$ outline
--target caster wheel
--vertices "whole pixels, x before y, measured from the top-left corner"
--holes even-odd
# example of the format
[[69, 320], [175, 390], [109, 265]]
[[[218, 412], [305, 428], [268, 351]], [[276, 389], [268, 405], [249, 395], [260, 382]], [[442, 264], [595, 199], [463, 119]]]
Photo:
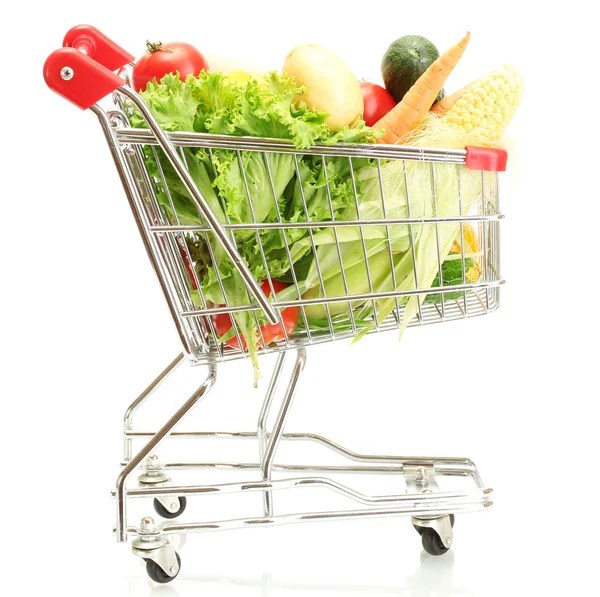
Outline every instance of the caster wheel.
[[[418, 525], [413, 525], [413, 526], [418, 533], [422, 536], [425, 529], [424, 527], [416, 526]], [[451, 526], [454, 527], [455, 521], [455, 515], [453, 514], [449, 514], [450, 522], [451, 522]]]
[[179, 502], [179, 508], [175, 512], [171, 512], [165, 508], [163, 504], [159, 500], [155, 498], [154, 501], [154, 508], [157, 513], [163, 518], [172, 519], [176, 518], [182, 514], [186, 508], [187, 502], [186, 498], [183, 496], [176, 498]]
[[437, 532], [430, 528], [422, 528], [422, 533], [421, 533], [423, 549], [430, 555], [437, 556], [445, 554], [450, 549], [444, 546]]
[[[173, 577], [168, 575], [155, 561], [150, 559], [146, 559], [146, 570], [149, 577], [155, 582], [161, 584], [165, 584], [170, 582], [176, 578], [179, 572]], [[179, 554], [176, 553], [177, 563], [178, 561], [179, 571], [181, 568], [181, 560]]]

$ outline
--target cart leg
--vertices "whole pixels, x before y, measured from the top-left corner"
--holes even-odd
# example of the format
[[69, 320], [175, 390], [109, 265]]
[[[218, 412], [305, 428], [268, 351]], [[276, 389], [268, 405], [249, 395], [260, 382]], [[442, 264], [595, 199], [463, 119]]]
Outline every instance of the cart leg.
[[127, 537], [125, 488], [127, 479], [129, 476], [171, 432], [176, 426], [207, 393], [212, 388], [216, 381], [216, 367], [212, 365], [209, 368], [209, 375], [203, 383], [182, 406], [169, 420], [128, 463], [121, 472], [117, 479], [116, 486], [117, 521], [116, 532], [118, 542], [126, 541]]
[[281, 352], [278, 355], [274, 370], [272, 374], [258, 419], [257, 430], [257, 434], [259, 445], [259, 459], [262, 464], [266, 448], [268, 435], [266, 429], [266, 421], [269, 414], [275, 392], [277, 388], [283, 366], [284, 365], [287, 352]]
[[127, 461], [131, 460], [132, 454], [132, 439], [125, 434], [132, 429], [133, 417], [134, 413], [141, 405], [154, 391], [159, 385], [183, 360], [184, 355], [181, 352], [148, 386], [135, 400], [128, 408], [125, 413], [124, 420], [124, 460]]
[[[270, 408], [274, 392], [284, 359], [280, 356], [276, 365], [259, 419], [259, 448], [261, 452], [261, 467], [262, 479], [266, 481], [271, 479], [273, 460], [286, 423], [297, 388], [298, 382], [306, 361], [306, 349], [299, 349], [292, 374], [284, 395], [282, 403], [274, 424], [272, 433], [268, 434], [268, 440], [264, 448], [260, 435], [260, 430], [262, 425], [262, 435], [266, 440], [265, 425], [266, 417]], [[264, 491], [264, 515], [269, 517], [273, 515], [272, 491]]]

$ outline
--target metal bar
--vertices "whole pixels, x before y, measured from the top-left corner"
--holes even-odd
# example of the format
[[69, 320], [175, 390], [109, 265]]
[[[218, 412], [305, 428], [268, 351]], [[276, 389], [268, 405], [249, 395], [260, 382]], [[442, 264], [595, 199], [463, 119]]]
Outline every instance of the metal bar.
[[[397, 475], [403, 473], [405, 469], [403, 465], [322, 465], [314, 464], [310, 465], [296, 464], [273, 464], [272, 471], [348, 474], [392, 474]], [[198, 470], [202, 469], [221, 470], [260, 470], [261, 462], [191, 462], [172, 462], [162, 463], [163, 470]], [[475, 472], [471, 467], [442, 464], [436, 464], [435, 472], [436, 476], [469, 476], [476, 477]], [[419, 464], [419, 461], [411, 461], [411, 465]], [[126, 466], [127, 462], [121, 462], [122, 466]], [[428, 466], [431, 462], [422, 461]], [[484, 488], [478, 482], [478, 488]]]
[[[185, 263], [186, 259], [192, 274], [192, 279], [201, 299], [201, 308], [209, 308], [200, 290], [200, 283], [192, 265], [192, 260], [185, 239], [184, 233], [180, 231], [161, 235], [159, 243], [163, 245], [161, 253], [168, 269], [171, 281], [175, 284], [180, 302], [188, 308], [193, 309], [195, 305], [192, 301], [189, 292], [189, 276]], [[155, 217], [161, 221], [164, 217], [164, 210], [159, 203], [154, 185], [144, 165], [144, 158], [141, 148], [137, 146], [136, 155], [140, 176], [148, 190], [148, 195], [152, 198], [157, 213]], [[151, 147], [152, 154], [156, 164], [161, 182], [177, 225], [181, 224], [173, 200], [156, 147]], [[214, 325], [210, 317], [187, 320], [191, 335], [198, 334], [204, 339], [206, 335], [206, 326], [214, 331]], [[186, 165], [184, 148], [179, 148], [182, 161]], [[184, 251], [185, 258], [181, 253]]]
[[156, 257], [153, 245], [154, 240], [152, 235], [147, 234], [147, 224], [142, 221], [138, 208], [136, 192], [137, 188], [131, 178], [131, 174], [116, 138], [116, 129], [113, 128], [107, 115], [99, 106], [95, 105], [90, 108], [98, 117], [125, 192], [137, 227], [141, 237], [147, 254], [157, 277], [184, 350], [188, 354], [192, 354], [193, 350], [188, 340], [179, 317], [178, 310], [164, 276], [161, 265]]
[[[390, 291], [356, 294], [343, 296], [275, 302], [274, 305], [278, 308], [283, 309], [288, 307], [313, 305], [325, 303], [348, 302], [349, 299], [353, 301], [364, 301], [372, 299], [380, 299], [407, 296], [429, 294], [432, 290], [429, 288], [421, 289], [410, 289], [399, 291]], [[201, 315], [224, 313], [231, 313], [239, 311], [255, 310], [260, 308], [254, 305], [241, 306], [225, 308], [214, 307], [210, 309], [204, 310], [182, 311], [181, 317], [190, 317]], [[445, 288], [436, 289], [436, 293], [443, 293], [467, 290], [475, 290], [483, 288], [497, 287], [505, 283], [504, 279], [482, 283], [474, 283], [455, 285], [449, 286]]]
[[[202, 290], [202, 286], [196, 271], [193, 265], [193, 260], [186, 241], [184, 233], [180, 231], [176, 233], [181, 241], [181, 247], [183, 250], [192, 275], [192, 280], [199, 297], [202, 308], [207, 308], [208, 306]], [[155, 148], [152, 148], [163, 185], [166, 193], [173, 213], [177, 221], [177, 225], [181, 225], [179, 215], [176, 210], [174, 204], [166, 179]], [[203, 235], [212, 263], [215, 264], [215, 271], [220, 288], [224, 298], [225, 305], [228, 305], [226, 294], [222, 282], [218, 266], [214, 256], [208, 232], [202, 234]], [[214, 338], [218, 338], [216, 331], [215, 324], [211, 317], [203, 318], [204, 324], [208, 329]], [[182, 161], [187, 166], [187, 159], [183, 147], [179, 147]], [[215, 340], [215, 345], [220, 357], [222, 358], [222, 350], [219, 342]], [[187, 301], [191, 301], [193, 306], [190, 295], [186, 293], [186, 297]], [[186, 271], [185, 264], [181, 270]], [[202, 218], [200, 211], [198, 210], [199, 217]], [[188, 288], [184, 280], [184, 288]], [[179, 255], [181, 250], [177, 246]], [[238, 328], [234, 328], [236, 332]]]
[[[252, 219], [253, 224], [257, 223], [255, 212], [244, 165], [242, 156], [240, 151], [236, 151], [237, 156], [238, 166], [240, 170], [244, 184], [248, 204]], [[270, 290], [271, 295], [274, 299], [276, 295], [274, 290], [268, 264], [261, 241], [259, 231], [255, 231], [255, 235], [265, 270]], [[259, 341], [261, 346], [266, 346], [262, 329], [255, 312], [253, 312], [256, 328], [260, 337]], [[281, 321], [281, 328], [285, 330], [280, 314], [278, 314], [278, 321]]]
[[[290, 380], [286, 389], [280, 409], [278, 413], [261, 462], [261, 471], [263, 480], [270, 480], [272, 468], [273, 460], [285, 426], [297, 388], [298, 380], [306, 362], [306, 349], [299, 349], [297, 352], [296, 362]], [[270, 492], [264, 492], [264, 501], [265, 515], [270, 516], [273, 514], [273, 507], [272, 496]]]
[[[178, 310], [185, 308], [193, 309], [195, 305], [190, 300], [189, 296], [188, 283], [183, 273], [185, 268], [179, 247], [171, 234], [150, 234], [153, 249], [169, 288], [174, 304]], [[146, 231], [150, 225], [164, 220], [164, 209], [159, 203], [157, 196], [156, 182], [150, 178], [145, 165], [145, 158], [141, 147], [137, 147], [132, 151], [125, 152], [127, 162], [131, 170], [133, 180], [136, 182], [138, 194], [137, 207], [140, 213], [144, 213]], [[178, 316], [178, 323], [182, 327], [195, 351], [205, 351], [207, 343], [205, 338], [206, 334], [203, 328], [204, 319], [185, 320]], [[206, 304], [200, 306], [205, 309]]]
[[[389, 254], [390, 262], [390, 268], [392, 280], [392, 289], [397, 289], [396, 275], [392, 247], [392, 242], [388, 223], [386, 223], [386, 234]], [[388, 218], [387, 206], [381, 169], [381, 161], [379, 158], [377, 161], [378, 181], [380, 190], [382, 205], [382, 210], [384, 218], [387, 222]], [[400, 317], [399, 319], [400, 307], [398, 302], [398, 298], [395, 298], [396, 309], [394, 313], [399, 326], [400, 324]], [[375, 320], [378, 326], [378, 319], [375, 315]]]
[[[359, 462], [387, 462], [397, 464], [409, 464], [417, 462], [431, 464], [438, 466], [446, 464], [459, 465], [475, 469], [475, 464], [468, 458], [460, 457], [432, 456], [428, 457], [420, 456], [398, 456], [369, 454], [363, 454], [352, 451], [321, 435], [310, 433], [288, 432], [281, 435], [282, 440], [289, 441], [309, 441], [317, 443], [351, 460]], [[192, 431], [178, 432], [174, 431], [169, 437], [173, 438], [188, 439], [194, 438], [201, 439], [225, 439], [256, 440], [258, 432], [252, 431], [233, 432], [223, 431], [214, 431], [196, 432]], [[156, 433], [152, 431], [133, 431], [128, 434], [136, 438], [151, 437]]]
[[240, 255], [234, 243], [232, 243], [221, 223], [211, 210], [207, 202], [199, 191], [169, 138], [162, 130], [141, 98], [135, 91], [123, 86], [117, 90], [126, 96], [133, 102], [144, 118], [181, 180], [212, 229], [214, 233], [252, 293], [269, 321], [274, 324], [278, 322], [278, 316], [256, 281], [247, 265]]
[[[464, 232], [464, 220], [461, 219], [459, 225], [460, 233], [459, 231], [460, 247], [461, 251], [460, 252], [462, 268], [462, 284], [466, 285], [465, 259], [464, 252], [465, 247]], [[461, 181], [461, 170], [460, 166], [457, 166], [458, 196], [459, 210], [459, 214], [462, 219], [464, 217], [463, 210], [462, 184]], [[463, 303], [464, 307], [463, 312], [465, 316], [468, 314], [467, 301], [467, 291], [466, 288], [463, 292]], [[482, 195], [483, 193], [483, 187], [482, 189]]]
[[[414, 243], [414, 238], [413, 223], [409, 223], [409, 228], [410, 248], [412, 256], [414, 277], [414, 281], [415, 289], [419, 289], [419, 285], [417, 268], [416, 251]], [[405, 186], [407, 210], [408, 219], [412, 219], [411, 214], [410, 198], [408, 176], [405, 162], [403, 162], [403, 171]], [[418, 313], [418, 319], [420, 324], [423, 322], [421, 300], [417, 299]], [[421, 235], [423, 234], [423, 230], [421, 227]]]
[[[493, 255], [495, 258], [495, 273], [498, 278], [501, 274], [501, 257], [499, 249], [500, 235], [499, 225], [491, 225], [495, 232], [493, 245], [494, 249]], [[497, 174], [495, 174], [495, 181], [496, 191], [494, 197], [496, 202], [495, 206], [495, 210], [499, 211], [500, 208], [499, 203], [499, 196], [500, 198], [499, 189], [499, 178]], [[496, 294], [498, 305], [500, 300], [498, 291], [496, 291]]]
[[[283, 222], [278, 201], [280, 199], [277, 195], [273, 178], [269, 161], [269, 156], [267, 153], [263, 153], [263, 157], [268, 176], [276, 214], [278, 222], [281, 226]], [[290, 266], [290, 272], [295, 289], [299, 299], [301, 298], [301, 294], [287, 238], [284, 227], [281, 231], [281, 235], [286, 253]], [[307, 335], [310, 344], [311, 336], [306, 314], [303, 306], [300, 306], [300, 310], [304, 321], [304, 325]], [[285, 329], [285, 327], [282, 320], [282, 329]]]
[[[188, 295], [186, 283], [182, 278], [180, 262], [180, 253], [178, 248], [173, 246], [171, 239], [163, 235], [149, 234], [152, 250], [160, 269], [161, 283], [164, 283], [174, 308], [177, 324], [182, 330], [186, 337], [186, 342], [192, 346], [195, 353], [202, 345], [195, 334], [197, 326], [195, 321], [186, 321], [179, 316], [179, 311], [186, 307], [194, 308], [187, 299]], [[159, 204], [153, 184], [145, 167], [144, 158], [141, 148], [137, 147], [133, 152], [125, 152], [125, 158], [131, 174], [130, 184], [134, 184], [137, 192], [136, 205], [139, 214], [145, 215], [144, 227], [147, 232], [150, 225], [157, 221], [162, 221], [164, 216], [162, 208]]]
[[[402, 159], [423, 162], [434, 161], [465, 164], [466, 150], [430, 148], [424, 148], [411, 146], [376, 144], [336, 144], [335, 146], [327, 145], [316, 145], [302, 151], [308, 155], [364, 157], [391, 159]], [[176, 146], [200, 147], [273, 152], [297, 152], [295, 145], [288, 141], [280, 139], [270, 139], [262, 138], [177, 131], [166, 133], [169, 142]], [[118, 132], [118, 139], [122, 143], [150, 145], [160, 143], [156, 136], [150, 130], [138, 128], [121, 128]]]
[[[216, 261], [208, 233], [205, 237], [209, 254], [213, 264], [215, 265], [214, 269], [223, 298], [225, 306], [229, 308], [229, 299], [225, 290], [220, 271]], [[239, 328], [237, 323], [235, 317], [229, 317], [236, 337], [237, 345], [240, 349], [245, 345], [241, 338]], [[231, 220], [226, 208], [226, 203], [219, 193], [219, 197], [221, 205], [227, 224], [231, 224]], [[212, 149], [209, 149], [210, 161], [215, 179], [218, 174], [214, 162], [214, 155]], [[218, 347], [221, 343], [215, 329], [214, 338], [215, 343]], [[230, 231], [230, 236], [232, 243], [236, 243], [235, 235], [234, 231]], [[222, 359], [222, 351], [220, 348], [221, 357]], [[200, 285], [198, 291], [201, 292]]]
[[[492, 304], [489, 311], [483, 306], [476, 292], [470, 292], [472, 296], [468, 297], [470, 308], [469, 317], [477, 317], [485, 315], [498, 309], [499, 305], [496, 299]], [[352, 339], [356, 333], [350, 327], [346, 330], [336, 332], [335, 340], [328, 335], [313, 335], [310, 345], [319, 345], [334, 341]], [[277, 353], [282, 351], [309, 345], [307, 340], [301, 337], [290, 338], [290, 347], [278, 345], [270, 345], [261, 349], [259, 354], [264, 355]], [[424, 318], [421, 323], [417, 319], [409, 323], [409, 327], [439, 324], [441, 319], [436, 305], [428, 305], [423, 314]], [[384, 322], [380, 322], [379, 331], [389, 331], [398, 327], [397, 318], [391, 313]], [[244, 358], [248, 355], [238, 350], [226, 349], [221, 360], [223, 362]], [[446, 321], [452, 321], [464, 318], [461, 308], [457, 306], [455, 311], [447, 310]], [[207, 364], [213, 357], [207, 354], [197, 356], [192, 365]], [[365, 332], [368, 334], [375, 333], [375, 327]], [[497, 296], [497, 288], [488, 288], [489, 292], [493, 290]]]
[[[292, 523], [341, 520], [351, 520], [364, 517], [373, 518], [378, 518], [401, 515], [408, 515], [416, 517], [425, 516], [440, 516], [450, 513], [472, 512], [484, 509], [492, 505], [492, 501], [482, 501], [481, 503], [466, 505], [454, 505], [451, 501], [444, 505], [434, 505], [430, 507], [406, 506], [399, 506], [391, 508], [375, 508], [360, 510], [350, 510], [339, 512], [322, 512], [291, 514], [260, 518], [227, 520], [204, 523], [171, 523], [161, 526], [161, 532], [167, 534], [174, 534], [188, 532], [215, 531], [220, 530], [232, 530], [260, 526], [273, 526]], [[136, 535], [139, 531], [134, 527], [129, 527], [128, 532]]]
[[267, 442], [266, 421], [271, 407], [273, 398], [277, 387], [282, 369], [286, 358], [287, 352], [281, 352], [278, 356], [260, 412], [257, 424], [257, 435], [259, 446], [259, 458], [262, 463], [263, 460]]
[[[337, 255], [340, 266], [340, 272], [344, 288], [345, 295], [349, 294], [348, 285], [342, 256], [340, 244], [337, 232], [337, 227], [333, 226], [333, 231]], [[323, 172], [326, 183], [326, 194], [331, 218], [332, 222], [337, 223], [331, 195], [331, 191], [327, 169], [327, 163], [325, 156], [321, 156]], [[348, 300], [348, 311], [354, 335], [357, 331], [353, 307], [352, 303]], [[323, 295], [325, 297], [324, 292]]]
[[[359, 229], [361, 243], [365, 265], [366, 276], [370, 293], [374, 293], [366, 243], [362, 225]], [[360, 218], [360, 208], [354, 170], [351, 157], [348, 157], [348, 161], [350, 173], [350, 179], [351, 181], [357, 218]], [[379, 324], [378, 317], [375, 315], [374, 320], [377, 331], [379, 328]], [[376, 315], [377, 311], [376, 303], [373, 299], [372, 304], [373, 311]]]
[[131, 459], [132, 439], [128, 434], [131, 429], [133, 421], [133, 417], [136, 411], [141, 405], [154, 391], [158, 386], [183, 360], [184, 355], [181, 352], [147, 387], [130, 405], [125, 412], [124, 419], [124, 460], [128, 461]]
[[[230, 231], [235, 230], [261, 230], [276, 229], [285, 230], [289, 228], [305, 228], [309, 229], [320, 228], [328, 228], [370, 226], [378, 226], [402, 224], [424, 224], [493, 221], [504, 219], [504, 214], [483, 215], [448, 216], [442, 217], [400, 218], [386, 218], [358, 220], [342, 220], [299, 222], [270, 222], [235, 224], [224, 224], [223, 228]], [[205, 226], [186, 225], [178, 226], [154, 225], [148, 228], [153, 232], [176, 232], [180, 231], [199, 232], [211, 231], [211, 227]]]
[[465, 491], [415, 493], [404, 493], [392, 495], [384, 495], [370, 496], [354, 490], [340, 483], [324, 477], [300, 477], [278, 480], [265, 480], [261, 482], [240, 482], [211, 485], [195, 485], [144, 487], [128, 490], [128, 497], [133, 498], [153, 497], [174, 495], [181, 496], [227, 494], [254, 492], [263, 492], [267, 495], [274, 491], [288, 490], [303, 487], [324, 487], [354, 501], [367, 505], [373, 505], [399, 503], [407, 502], [412, 504], [417, 500], [426, 503], [430, 502], [437, 503], [446, 500], [460, 501], [462, 503], [471, 503], [480, 501], [493, 492], [488, 488]]
[[[436, 221], [435, 226], [436, 242], [438, 265], [439, 288], [441, 289], [444, 284], [442, 270], [442, 262], [440, 242], [439, 231], [439, 223]], [[438, 214], [437, 195], [437, 191], [435, 179], [434, 165], [432, 163], [431, 168], [432, 193], [433, 201], [434, 215], [437, 219]], [[443, 321], [445, 318], [445, 298], [443, 294], [440, 297], [441, 317]]]
[[[404, 469], [402, 466], [388, 466], [376, 465], [366, 466], [352, 465], [348, 466], [334, 465], [272, 464], [272, 471], [285, 471], [319, 473], [354, 474], [359, 473], [396, 474], [401, 474]], [[230, 462], [221, 461], [217, 462], [174, 462], [162, 463], [163, 470], [196, 470], [200, 469], [223, 470], [260, 470], [261, 466], [261, 462]], [[445, 474], [467, 475], [468, 474], [453, 468], [453, 472]], [[121, 463], [124, 466], [126, 462]]]
[[216, 381], [216, 367], [212, 364], [209, 368], [209, 374], [207, 378], [203, 383], [169, 420], [165, 423], [138, 453], [131, 459], [118, 476], [116, 483], [117, 529], [117, 540], [121, 542], [126, 541], [127, 537], [126, 514], [126, 481], [135, 468], [140, 465], [145, 458], [171, 433], [174, 428], [208, 392], [213, 386]]
[[[317, 271], [321, 292], [323, 297], [326, 297], [326, 292], [318, 254], [318, 250], [314, 240], [313, 230], [312, 228], [308, 228], [309, 237], [311, 241], [311, 249], [313, 253], [314, 261]], [[306, 200], [303, 183], [297, 157], [297, 153], [293, 155], [296, 175], [297, 177], [301, 200], [307, 222], [310, 222], [310, 216]], [[326, 313], [330, 334], [333, 339], [335, 335], [329, 306], [326, 303], [324, 306]], [[307, 333], [310, 333], [307, 328]]]

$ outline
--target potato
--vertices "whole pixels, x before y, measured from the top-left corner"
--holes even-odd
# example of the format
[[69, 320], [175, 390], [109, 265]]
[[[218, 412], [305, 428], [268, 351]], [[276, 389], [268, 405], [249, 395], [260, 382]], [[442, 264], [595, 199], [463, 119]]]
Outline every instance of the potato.
[[307, 91], [297, 96], [294, 101], [298, 103], [304, 100], [309, 108], [327, 112], [329, 116], [326, 121], [332, 131], [337, 131], [348, 125], [354, 125], [363, 114], [364, 108], [363, 98], [358, 80], [342, 60], [329, 50], [317, 44], [304, 44], [296, 47], [286, 57], [282, 70], [287, 75], [295, 78], [297, 84], [306, 87]]

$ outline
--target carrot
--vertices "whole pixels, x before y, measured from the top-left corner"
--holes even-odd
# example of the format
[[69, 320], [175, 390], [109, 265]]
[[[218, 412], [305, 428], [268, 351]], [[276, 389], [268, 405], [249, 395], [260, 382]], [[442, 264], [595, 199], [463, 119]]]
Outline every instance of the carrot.
[[467, 85], [459, 90], [435, 103], [431, 108], [430, 111], [435, 113], [440, 116], [444, 115], [464, 94], [466, 92], [470, 85]]
[[437, 59], [413, 85], [397, 105], [374, 125], [374, 129], [384, 129], [386, 134], [377, 140], [381, 143], [395, 143], [422, 123], [436, 97], [443, 86], [447, 78], [460, 59], [466, 48], [470, 39], [470, 31], [457, 44], [448, 50]]

